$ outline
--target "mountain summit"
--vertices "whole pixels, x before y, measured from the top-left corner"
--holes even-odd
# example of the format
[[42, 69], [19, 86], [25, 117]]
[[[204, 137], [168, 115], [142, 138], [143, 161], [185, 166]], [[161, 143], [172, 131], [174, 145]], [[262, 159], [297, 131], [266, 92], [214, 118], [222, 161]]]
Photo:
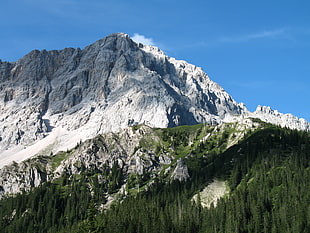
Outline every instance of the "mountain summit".
[[39, 153], [49, 153], [67, 149], [73, 147], [79, 142], [105, 132], [116, 132], [123, 128], [139, 124], [143, 124], [153, 127], [171, 127], [185, 124], [190, 125], [200, 123], [217, 124], [245, 117], [257, 117], [265, 121], [303, 130], [310, 130], [310, 125], [305, 120], [279, 113], [267, 107], [260, 107], [253, 113], [249, 112], [243, 104], [239, 104], [222, 88], [208, 77], [201, 68], [167, 56], [158, 48], [135, 43], [128, 35], [121, 33], [116, 33], [100, 40], [82, 49], [67, 48], [59, 51], [34, 50], [16, 62], [12, 63], [0, 61], [0, 167], [14, 160], [18, 162]]

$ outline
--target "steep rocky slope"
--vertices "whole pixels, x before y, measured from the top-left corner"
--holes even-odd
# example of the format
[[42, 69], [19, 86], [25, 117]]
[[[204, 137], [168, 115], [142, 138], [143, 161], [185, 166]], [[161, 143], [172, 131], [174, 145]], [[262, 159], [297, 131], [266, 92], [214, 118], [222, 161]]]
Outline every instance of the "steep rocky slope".
[[59, 51], [33, 51], [14, 63], [1, 62], [0, 67], [1, 110], [0, 121], [0, 152], [4, 152], [0, 157], [7, 158], [7, 162], [3, 160], [2, 165], [13, 160], [19, 161], [40, 151], [42, 146], [25, 149], [20, 156], [10, 157], [14, 154], [35, 142], [49, 136], [44, 144], [53, 144], [54, 150], [71, 148], [78, 142], [105, 132], [115, 132], [130, 125], [145, 124], [154, 127], [169, 127], [186, 124], [207, 123], [220, 123], [226, 118], [235, 115], [240, 115], [245, 109], [234, 101], [219, 85], [210, 80], [208, 76], [199, 68], [188, 63], [170, 58], [157, 48], [134, 43], [126, 34], [113, 34], [81, 50], [69, 48]]

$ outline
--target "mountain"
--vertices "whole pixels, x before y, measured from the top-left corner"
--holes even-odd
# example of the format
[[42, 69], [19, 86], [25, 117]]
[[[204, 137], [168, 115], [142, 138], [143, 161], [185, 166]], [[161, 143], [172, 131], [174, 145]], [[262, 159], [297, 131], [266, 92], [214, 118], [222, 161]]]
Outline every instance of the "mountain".
[[242, 103], [238, 103], [199, 68], [167, 56], [158, 48], [135, 43], [125, 34], [118, 33], [110, 35], [81, 50], [70, 48], [58, 51], [33, 51], [14, 63], [0, 62], [0, 210], [0, 232], [208, 232], [310, 232], [309, 195], [310, 180], [309, 159], [310, 144], [309, 123], [290, 114], [284, 114], [265, 106], [258, 106], [255, 112], [249, 112]]
[[73, 148], [78, 143], [107, 132], [116, 132], [129, 126], [143, 124], [153, 127], [171, 127], [181, 125], [193, 125], [199, 123], [218, 124], [225, 122], [237, 121], [245, 117], [256, 117], [266, 121], [297, 129], [306, 130], [310, 129], [309, 123], [304, 120], [274, 112], [264, 110], [250, 113], [243, 104], [239, 104], [222, 88], [208, 77], [201, 68], [167, 56], [158, 48], [135, 43], [125, 34], [117, 33], [102, 39], [82, 49], [67, 48], [59, 51], [34, 50], [16, 62], [0, 62], [0, 98], [2, 102], [0, 106], [0, 163], [1, 167], [13, 161], [19, 162], [38, 154], [46, 154]]
[[[75, 146], [77, 142], [93, 137], [101, 133], [112, 131], [116, 132], [123, 128], [133, 125], [144, 124], [154, 127], [167, 127], [204, 122], [213, 124], [221, 122], [228, 116], [241, 114], [243, 110], [221, 87], [212, 81], [208, 77], [201, 69], [182, 61], [178, 61], [165, 55], [159, 49], [134, 43], [126, 34], [113, 34], [83, 49], [66, 49], [59, 51], [33, 51], [15, 63], [1, 63], [1, 91], [3, 103], [1, 107], [1, 152], [4, 152], [0, 157], [18, 161], [37, 153], [46, 146], [50, 144], [53, 151], [62, 150]], [[21, 156], [17, 156], [15, 152], [21, 150]], [[30, 146], [37, 141], [36, 146]], [[1, 160], [2, 165], [7, 161]]]

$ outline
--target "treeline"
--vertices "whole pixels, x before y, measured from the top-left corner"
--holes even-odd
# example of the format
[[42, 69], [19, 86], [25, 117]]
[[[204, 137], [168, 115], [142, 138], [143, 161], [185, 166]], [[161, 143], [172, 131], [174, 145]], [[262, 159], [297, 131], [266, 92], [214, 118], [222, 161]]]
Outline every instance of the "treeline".
[[[310, 232], [310, 138], [309, 133], [296, 131], [274, 127], [270, 127], [252, 134], [245, 140], [218, 155], [211, 153], [208, 145], [201, 144], [200, 149], [195, 149], [185, 161], [188, 166], [191, 179], [184, 183], [176, 181], [168, 184], [159, 179], [154, 180], [154, 184], [148, 192], [142, 192], [115, 203], [107, 211], [100, 211], [100, 205], [106, 202], [102, 193], [108, 189], [114, 190], [119, 184], [120, 169], [115, 165], [113, 174], [109, 173], [114, 185], [100, 184], [95, 180], [96, 174], [90, 172], [72, 177], [64, 177], [56, 183], [47, 183], [27, 194], [20, 194], [13, 198], [8, 198], [0, 201], [0, 222], [1, 232], [138, 232], [213, 232], [288, 232]], [[192, 196], [215, 178], [227, 180], [230, 188], [230, 195], [220, 200], [217, 205], [210, 208], [202, 208], [200, 204], [192, 201]]]

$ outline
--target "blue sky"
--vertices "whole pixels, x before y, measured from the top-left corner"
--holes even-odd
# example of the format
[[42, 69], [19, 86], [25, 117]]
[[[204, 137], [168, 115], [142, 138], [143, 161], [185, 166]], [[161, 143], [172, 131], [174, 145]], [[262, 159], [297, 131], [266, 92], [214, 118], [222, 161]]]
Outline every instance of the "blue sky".
[[310, 0], [256, 0], [252, 1], [246, 0], [191, 1], [157, 0], [142, 1], [134, 0], [52, 0], [2, 0], [0, 11], [0, 60], [5, 61], [15, 61], [34, 49], [62, 49], [66, 47], [78, 47], [82, 48], [114, 32], [123, 32], [132, 36], [139, 35], [165, 51], [167, 55], [184, 60], [201, 67], [212, 79], [218, 83], [238, 102], [244, 102], [250, 111], [254, 111], [257, 105], [267, 105], [284, 113], [291, 113], [310, 121], [310, 12]]

